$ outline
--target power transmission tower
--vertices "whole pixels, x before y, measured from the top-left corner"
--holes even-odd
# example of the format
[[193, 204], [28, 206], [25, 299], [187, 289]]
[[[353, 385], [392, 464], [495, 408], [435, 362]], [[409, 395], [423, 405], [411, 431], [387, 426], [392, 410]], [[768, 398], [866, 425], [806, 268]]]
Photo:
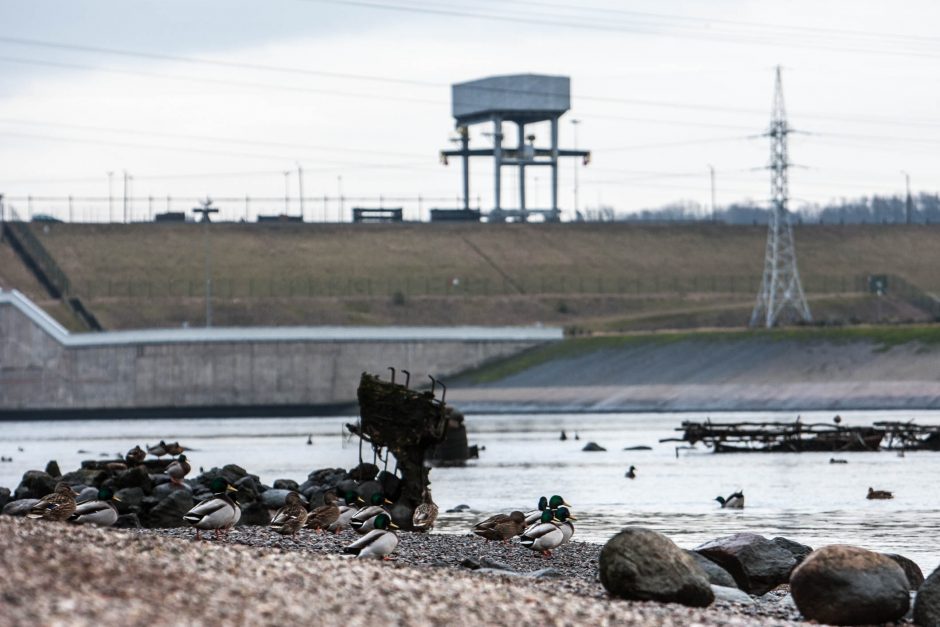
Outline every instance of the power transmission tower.
[[779, 321], [793, 319], [811, 322], [812, 318], [799, 277], [794, 240], [788, 210], [788, 167], [787, 136], [791, 131], [786, 120], [780, 66], [776, 70], [774, 106], [771, 124], [767, 134], [771, 139], [771, 199], [772, 203], [762, 283], [750, 322], [751, 327], [759, 326], [772, 327]]

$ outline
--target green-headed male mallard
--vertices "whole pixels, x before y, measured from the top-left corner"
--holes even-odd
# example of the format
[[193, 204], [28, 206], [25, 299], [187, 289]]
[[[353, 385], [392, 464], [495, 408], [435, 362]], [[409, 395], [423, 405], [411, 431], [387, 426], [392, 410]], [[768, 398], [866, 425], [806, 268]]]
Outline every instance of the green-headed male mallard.
[[318, 532], [329, 529], [330, 526], [337, 521], [340, 515], [340, 508], [338, 504], [338, 499], [335, 493], [331, 491], [324, 494], [324, 505], [311, 510], [307, 520], [307, 527]]
[[284, 506], [278, 510], [269, 526], [275, 531], [283, 535], [289, 535], [293, 536], [306, 524], [308, 517], [308, 513], [302, 501], [300, 495], [296, 492], [292, 491], [287, 494]]
[[540, 522], [526, 530], [521, 537], [521, 543], [524, 547], [541, 552], [544, 557], [551, 557], [551, 551], [561, 545], [564, 541], [564, 534], [559, 525], [554, 522], [555, 518], [553, 510], [546, 510], [542, 515]]
[[59, 482], [56, 486], [54, 491], [40, 499], [31, 509], [27, 516], [29, 518], [37, 519], [41, 518], [46, 520], [57, 521], [65, 521], [76, 509], [75, 493], [65, 482]]
[[559, 507], [555, 512], [555, 519], [564, 536], [562, 544], [568, 543], [573, 535], [575, 530], [573, 525], [570, 521], [578, 519], [565, 507]]
[[148, 453], [157, 457], [161, 457], [168, 454], [167, 451], [167, 446], [164, 440], [161, 440], [158, 444], [152, 447], [148, 445], [147, 450]]
[[423, 502], [415, 508], [412, 519], [413, 530], [417, 532], [427, 532], [432, 529], [439, 513], [439, 508], [433, 501], [430, 489], [426, 487], [423, 494]]
[[[472, 528], [472, 532], [488, 541], [493, 540], [498, 540], [507, 543], [513, 537], [520, 534], [525, 529], [525, 514], [519, 511], [512, 511], [509, 515], [503, 514], [498, 514], [490, 517], [485, 520], [478, 523]], [[549, 517], [553, 514], [548, 510], [542, 513], [547, 512]]]
[[374, 558], [389, 559], [389, 555], [395, 550], [399, 542], [399, 538], [394, 529], [398, 528], [391, 520], [390, 516], [386, 513], [381, 513], [375, 516], [374, 528], [364, 536], [343, 549], [343, 553], [356, 555], [360, 558]]
[[98, 490], [97, 499], [78, 503], [75, 510], [68, 519], [69, 522], [80, 524], [89, 524], [106, 527], [114, 525], [118, 518], [118, 511], [113, 501], [120, 501], [114, 494], [110, 488], [103, 487]]
[[531, 525], [540, 519], [543, 511], [548, 510], [548, 500], [545, 496], [541, 496], [538, 502], [537, 509], [529, 511], [525, 515], [525, 525]]
[[165, 472], [170, 478], [171, 482], [177, 485], [183, 485], [183, 478], [190, 472], [191, 467], [184, 454], [180, 454], [178, 458], [172, 462], [166, 467]]
[[350, 521], [350, 525], [358, 534], [366, 534], [373, 530], [376, 517], [381, 514], [388, 514], [383, 505], [392, 504], [380, 491], [372, 494], [369, 505], [361, 508], [353, 515]]
[[196, 539], [201, 540], [200, 530], [214, 530], [216, 539], [220, 539], [222, 530], [226, 531], [236, 524], [241, 515], [241, 510], [234, 497], [238, 490], [223, 478], [219, 477], [211, 481], [210, 488], [215, 496], [196, 505], [182, 517], [185, 521], [196, 528]]

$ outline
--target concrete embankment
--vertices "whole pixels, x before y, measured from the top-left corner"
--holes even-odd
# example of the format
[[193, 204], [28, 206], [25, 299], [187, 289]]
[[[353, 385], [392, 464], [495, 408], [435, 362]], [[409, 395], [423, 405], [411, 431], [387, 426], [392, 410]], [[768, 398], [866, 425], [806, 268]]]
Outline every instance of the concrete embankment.
[[901, 409], [940, 409], [940, 346], [932, 341], [932, 331], [910, 332], [910, 338], [880, 337], [878, 333], [850, 332], [806, 332], [781, 335], [759, 334], [727, 334], [570, 340], [561, 345], [536, 350], [468, 376], [453, 386], [448, 398], [467, 412], [683, 411]]

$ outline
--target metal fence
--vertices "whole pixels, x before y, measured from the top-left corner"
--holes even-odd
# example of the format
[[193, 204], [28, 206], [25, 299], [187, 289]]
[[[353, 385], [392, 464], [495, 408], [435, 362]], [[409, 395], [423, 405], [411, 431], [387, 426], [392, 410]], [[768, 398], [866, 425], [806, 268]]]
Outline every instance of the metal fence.
[[[214, 277], [212, 283], [212, 294], [217, 298], [409, 297], [422, 296], [445, 296], [452, 297], [526, 294], [551, 296], [556, 295], [683, 296], [694, 294], [756, 294], [760, 286], [760, 278], [752, 276], [644, 277], [563, 276], [534, 279], [481, 279], [432, 276], [413, 276], [390, 280], [367, 278], [242, 278]], [[127, 280], [101, 279], [73, 281], [73, 289], [86, 298], [163, 298], [168, 299], [205, 296], [205, 279], [194, 277], [159, 280]], [[825, 294], [860, 293], [868, 291], [868, 276], [824, 276], [804, 279], [804, 288], [808, 293]]]

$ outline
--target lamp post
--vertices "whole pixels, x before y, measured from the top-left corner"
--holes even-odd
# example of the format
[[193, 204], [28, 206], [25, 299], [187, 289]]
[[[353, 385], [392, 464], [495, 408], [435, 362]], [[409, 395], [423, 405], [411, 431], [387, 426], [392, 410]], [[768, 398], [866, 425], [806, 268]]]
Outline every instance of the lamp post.
[[107, 222], [111, 222], [113, 219], [113, 171], [107, 172], [108, 180], [108, 218]]
[[285, 194], [284, 203], [285, 201], [284, 212], [285, 216], [289, 215], [289, 186], [290, 170], [284, 171], [285, 183]]
[[906, 191], [905, 210], [906, 224], [912, 224], [913, 218], [913, 202], [910, 189], [910, 174], [903, 170], [902, 173], [905, 177], [906, 181]]
[[711, 219], [713, 222], [717, 220], [716, 205], [715, 182], [715, 170], [713, 166], [709, 163], [708, 167], [710, 174], [711, 205]]
[[304, 219], [304, 200], [303, 177], [303, 171], [300, 163], [297, 162], [298, 187], [299, 193], [300, 216], [302, 222]]
[[211, 298], [211, 254], [209, 232], [210, 215], [219, 211], [217, 208], [211, 207], [212, 201], [207, 197], [205, 201], [200, 202], [201, 206], [193, 209], [193, 213], [201, 214], [204, 227], [204, 244], [205, 286], [205, 327], [211, 327], [212, 323]]
[[337, 222], [339, 223], [343, 221], [343, 214], [344, 210], [343, 203], [343, 186], [342, 175], [337, 175], [338, 197], [338, 204], [339, 210]]

